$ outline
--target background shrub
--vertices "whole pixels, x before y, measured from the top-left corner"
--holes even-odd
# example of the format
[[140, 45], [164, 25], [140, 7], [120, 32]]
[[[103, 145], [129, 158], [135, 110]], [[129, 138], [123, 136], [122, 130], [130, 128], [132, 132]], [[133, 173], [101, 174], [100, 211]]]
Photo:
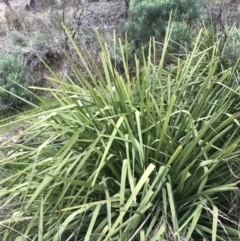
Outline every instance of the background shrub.
[[[179, 33], [180, 32], [187, 27], [190, 29], [191, 27], [200, 16], [201, 12], [201, 0], [168, 0], [164, 1], [160, 0], [146, 1], [147, 0], [142, 1], [132, 0], [129, 9], [128, 20], [125, 25], [124, 30], [128, 30], [129, 40], [133, 40], [137, 43], [144, 43], [148, 42], [151, 36], [155, 36], [156, 40], [162, 41], [165, 35], [167, 23], [169, 19], [172, 10], [172, 21], [175, 22], [175, 32]], [[187, 30], [187, 40], [190, 36]], [[181, 33], [182, 37], [184, 35]], [[186, 34], [186, 31], [183, 32]], [[175, 37], [174, 35], [171, 37]], [[178, 40], [178, 38], [175, 39]]]
[[12, 36], [13, 38], [13, 44], [16, 45], [23, 47], [26, 47], [27, 46], [27, 42], [23, 34], [17, 31], [14, 31]]
[[171, 52], [175, 51], [180, 52], [178, 51], [187, 50], [183, 52], [186, 52], [190, 47], [193, 39], [195, 35], [196, 37], [195, 31], [190, 28], [189, 27], [186, 23], [187, 22], [173, 22], [172, 27], [171, 41], [169, 44], [169, 49], [167, 49]]
[[23, 101], [22, 101], [18, 98], [12, 95], [13, 94], [19, 96], [19, 97], [24, 99], [29, 97], [29, 92], [25, 89], [23, 88], [27, 88], [26, 75], [26, 70], [27, 70], [26, 66], [22, 64], [20, 57], [16, 54], [4, 54], [2, 59], [1, 57], [0, 62], [0, 109], [1, 111], [5, 111], [10, 107], [14, 107], [14, 108], [18, 107], [23, 104]]
[[240, 44], [240, 29], [236, 28], [237, 27], [232, 27], [231, 29], [227, 31], [226, 37], [224, 40], [223, 47], [223, 51], [222, 62], [228, 66], [230, 66], [234, 65], [237, 61], [240, 55], [240, 48], [239, 50]]
[[33, 44], [35, 48], [40, 49], [48, 49], [50, 46], [50, 44], [48, 40], [47, 41], [47, 36], [39, 31], [36, 31], [34, 35]]

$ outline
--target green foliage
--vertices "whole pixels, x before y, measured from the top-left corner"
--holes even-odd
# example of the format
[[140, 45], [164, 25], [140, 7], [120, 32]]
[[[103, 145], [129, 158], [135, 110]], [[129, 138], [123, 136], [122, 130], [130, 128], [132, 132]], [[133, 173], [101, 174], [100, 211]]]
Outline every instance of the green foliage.
[[17, 31], [13, 32], [13, 39], [12, 37], [13, 41], [13, 44], [16, 45], [23, 47], [26, 47], [27, 46], [27, 42], [24, 36], [24, 35]]
[[224, 40], [223, 47], [223, 55], [222, 57], [223, 63], [227, 65], [228, 66], [232, 66], [238, 59], [240, 55], [240, 29], [239, 29], [234, 26], [235, 27], [233, 27], [227, 31], [226, 36]]
[[[42, 105], [28, 113], [19, 116], [15, 124], [26, 121], [32, 125], [17, 137], [22, 143], [14, 143], [10, 140], [1, 146], [1, 151], [5, 156], [0, 162], [1, 167], [14, 165], [13, 173], [0, 180], [0, 187], [5, 187], [0, 192], [0, 208], [7, 214], [0, 221], [0, 236], [3, 241], [14, 240], [69, 240], [100, 241], [119, 240], [123, 241], [142, 240], [239, 240], [239, 210], [236, 208], [239, 202], [239, 191], [237, 185], [240, 173], [239, 163], [240, 117], [237, 101], [239, 97], [233, 79], [237, 66], [222, 71], [218, 70], [218, 43], [202, 51], [200, 47], [204, 45], [205, 37], [200, 34], [191, 53], [171, 66], [163, 66], [169, 39], [168, 33], [159, 61], [158, 50], [159, 46], [155, 41], [149, 43], [149, 54], [144, 57], [143, 67], [136, 58], [136, 74], [130, 78], [127, 57], [128, 46], [120, 46], [124, 63], [124, 72], [122, 76], [114, 70], [109, 52], [100, 41], [103, 73], [100, 72], [94, 60], [87, 52], [82, 55], [71, 38], [72, 44], [86, 70], [82, 72], [68, 55], [76, 79], [80, 82], [80, 86], [74, 84], [72, 80], [63, 81], [52, 71], [53, 77], [49, 79], [59, 85], [58, 89], [46, 89], [53, 93], [53, 101], [42, 100]], [[89, 69], [89, 62], [93, 65], [98, 75], [96, 80]], [[88, 61], [82, 56], [89, 56]], [[16, 165], [21, 165], [17, 172]]]
[[[150, 1], [144, 0], [141, 1], [137, 0], [132, 0], [129, 9], [128, 20], [126, 24], [124, 29], [128, 31], [129, 40], [133, 40], [140, 43], [144, 43], [148, 42], [151, 36], [154, 36], [156, 40], [161, 41], [163, 40], [166, 32], [166, 27], [167, 27], [171, 12], [172, 12], [172, 21], [175, 22], [174, 27], [174, 31], [177, 33], [181, 33], [182, 38], [184, 33], [180, 32], [187, 27], [188, 27], [187, 33], [185, 30], [187, 40], [192, 34], [188, 35], [190, 28], [198, 18], [200, 16], [201, 10], [200, 0], [154, 0]], [[179, 40], [177, 35], [173, 35], [172, 37], [175, 42]]]
[[26, 67], [21, 61], [20, 57], [16, 54], [3, 54], [1, 55], [0, 64], [0, 109], [1, 111], [5, 111], [12, 107], [16, 108], [23, 104], [24, 102], [20, 99], [15, 96], [17, 96], [23, 99], [27, 99], [29, 96], [29, 91], [27, 90], [26, 73], [27, 68]]
[[172, 27], [171, 40], [171, 44], [169, 44], [169, 50], [167, 51], [176, 52], [180, 52], [181, 50], [185, 52], [187, 52], [191, 47], [192, 42], [196, 35], [195, 33], [196, 32], [189, 28], [189, 26], [184, 22], [173, 22]]
[[48, 40], [47, 41], [47, 36], [43, 33], [39, 32], [41, 31], [36, 31], [34, 34], [33, 44], [35, 48], [40, 49], [45, 49], [50, 47], [50, 44]]
[[[220, 37], [218, 33], [215, 29], [212, 24], [208, 24], [203, 30], [203, 34], [205, 41], [201, 42], [200, 49], [203, 51], [216, 43], [218, 43], [218, 47], [216, 51], [216, 55], [218, 56], [220, 60], [218, 65], [218, 69], [225, 69], [234, 65], [238, 60], [240, 55], [239, 48], [240, 33], [238, 29], [234, 26], [230, 29], [226, 30], [226, 34], [223, 33]], [[208, 59], [210, 62], [211, 56], [212, 55], [208, 55]]]

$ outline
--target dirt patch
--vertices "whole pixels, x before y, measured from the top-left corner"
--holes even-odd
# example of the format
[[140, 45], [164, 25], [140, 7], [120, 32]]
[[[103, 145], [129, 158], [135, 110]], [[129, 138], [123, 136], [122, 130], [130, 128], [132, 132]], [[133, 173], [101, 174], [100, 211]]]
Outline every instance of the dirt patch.
[[7, 8], [6, 4], [0, 2], [0, 18], [4, 18], [4, 13], [6, 8]]
[[[18, 0], [16, 1], [11, 1], [10, 4], [13, 9], [18, 9], [16, 8], [23, 6], [21, 7], [25, 7], [26, 3], [26, 0]], [[4, 20], [4, 13], [6, 9], [7, 8], [8, 8], [5, 3], [1, 2], [0, 3], [0, 18], [3, 18]]]

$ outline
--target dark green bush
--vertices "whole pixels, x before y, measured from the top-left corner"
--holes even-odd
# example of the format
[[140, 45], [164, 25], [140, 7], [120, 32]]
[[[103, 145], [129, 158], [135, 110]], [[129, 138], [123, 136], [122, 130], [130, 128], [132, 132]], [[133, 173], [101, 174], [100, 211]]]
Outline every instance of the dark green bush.
[[17, 31], [13, 32], [13, 44], [18, 46], [25, 47], [27, 46], [27, 42], [24, 36], [24, 35]]
[[195, 31], [190, 28], [189, 27], [185, 22], [173, 22], [171, 38], [172, 41], [169, 44], [169, 51], [175, 51], [177, 50], [178, 52], [182, 50], [185, 52], [188, 51], [191, 46], [192, 42], [193, 39], [196, 34], [195, 35]]
[[47, 36], [43, 33], [39, 31], [36, 31], [34, 34], [33, 46], [37, 49], [49, 49], [50, 45], [49, 41], [47, 40]]
[[[29, 98], [29, 93], [26, 88], [27, 88], [26, 75], [27, 68], [26, 67], [22, 62], [20, 58], [17, 54], [4, 54], [2, 58], [0, 60], [0, 111], [5, 111], [9, 108], [15, 108], [20, 107], [24, 102], [19, 98], [25, 99]], [[15, 97], [17, 96], [21, 98]]]
[[[200, 17], [201, 11], [201, 0], [160, 0], [155, 0], [149, 1], [145, 0], [141, 1], [137, 0], [132, 0], [131, 4], [129, 9], [128, 20], [125, 25], [124, 30], [128, 30], [129, 40], [135, 41], [135, 43], [144, 43], [148, 42], [150, 37], [153, 36], [159, 41], [162, 41], [165, 35], [167, 24], [172, 11], [172, 21], [175, 22], [173, 31], [182, 35], [182, 30], [188, 28], [189, 30], [184, 32], [185, 36], [183, 40], [188, 40], [191, 35], [189, 31], [190, 31], [191, 27], [196, 21]], [[172, 35], [173, 41], [178, 41], [179, 39], [177, 35]]]

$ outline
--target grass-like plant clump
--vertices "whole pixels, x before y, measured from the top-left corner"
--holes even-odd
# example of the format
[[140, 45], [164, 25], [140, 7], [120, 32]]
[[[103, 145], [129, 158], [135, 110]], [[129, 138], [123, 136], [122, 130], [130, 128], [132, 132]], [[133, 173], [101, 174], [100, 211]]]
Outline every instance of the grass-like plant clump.
[[[239, 95], [234, 82], [238, 63], [231, 68], [221, 70], [217, 44], [201, 50], [206, 38], [200, 32], [192, 52], [182, 59], [172, 59], [172, 64], [168, 66], [164, 65], [170, 32], [166, 34], [165, 42], [163, 46], [153, 40], [149, 44], [149, 53], [140, 60], [135, 59], [136, 73], [129, 75], [128, 54], [121, 46], [124, 72], [121, 76], [114, 68], [106, 46], [99, 42], [101, 49], [102, 73], [98, 68], [93, 59], [86, 50], [85, 55], [90, 58], [86, 61], [65, 29], [79, 58], [86, 69], [83, 74], [77, 67], [76, 63], [68, 56], [75, 76], [74, 80], [62, 81], [54, 72], [50, 80], [58, 84], [59, 88], [44, 88], [52, 93], [53, 101], [44, 102], [26, 115], [20, 115], [16, 123], [28, 122], [31, 126], [18, 136], [18, 142], [9, 141], [1, 145], [1, 151], [5, 155], [0, 162], [0, 166], [12, 171], [0, 180], [0, 236], [2, 240], [69, 240], [100, 241], [119, 240], [123, 241], [138, 240], [143, 241], [150, 240], [239, 240], [239, 218], [238, 207], [239, 197], [238, 182], [240, 173], [239, 162], [239, 147], [240, 135], [238, 103]], [[98, 76], [96, 80], [86, 62], [91, 62]], [[77, 79], [79, 85], [74, 84]]]

